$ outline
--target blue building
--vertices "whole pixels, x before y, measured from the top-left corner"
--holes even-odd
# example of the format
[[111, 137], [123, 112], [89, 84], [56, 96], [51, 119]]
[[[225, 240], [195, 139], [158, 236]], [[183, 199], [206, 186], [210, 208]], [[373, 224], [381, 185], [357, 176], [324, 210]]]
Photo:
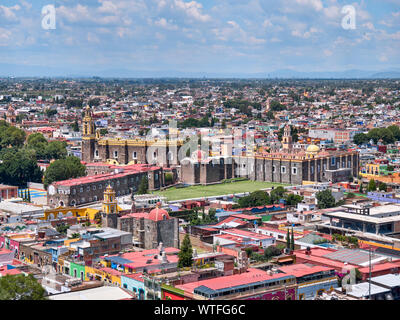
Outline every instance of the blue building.
[[137, 299], [140, 300], [144, 300], [145, 298], [145, 289], [144, 280], [141, 273], [137, 273], [135, 274], [125, 275], [121, 275], [121, 287], [129, 291], [133, 292], [137, 295]]

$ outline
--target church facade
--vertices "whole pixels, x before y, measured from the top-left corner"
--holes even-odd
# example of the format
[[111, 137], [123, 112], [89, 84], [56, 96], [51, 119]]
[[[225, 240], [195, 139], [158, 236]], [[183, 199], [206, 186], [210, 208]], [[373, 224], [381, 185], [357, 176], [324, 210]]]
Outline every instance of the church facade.
[[179, 149], [183, 146], [183, 142], [177, 140], [161, 141], [148, 141], [136, 139], [132, 140], [119, 138], [113, 139], [101, 138], [99, 133], [95, 131], [91, 110], [87, 106], [83, 123], [82, 160], [88, 163], [98, 162], [115, 161], [115, 164], [155, 164], [162, 167], [177, 167], [180, 182], [191, 185], [216, 183], [228, 179], [241, 177], [257, 181], [273, 182], [299, 185], [305, 182], [335, 182], [346, 181], [351, 177], [357, 177], [359, 170], [359, 155], [357, 151], [339, 150], [321, 150], [317, 145], [311, 145], [304, 149], [293, 148], [293, 144], [290, 127], [286, 125], [283, 136], [281, 149], [268, 152], [257, 152], [250, 156], [224, 156], [210, 157], [208, 153], [200, 150], [195, 151], [191, 155], [178, 162]]
[[194, 185], [195, 184], [206, 184], [215, 183], [227, 179], [242, 177], [255, 181], [260, 181], [282, 183], [296, 185], [300, 185], [306, 182], [330, 182], [334, 183], [342, 181], [346, 181], [351, 177], [357, 177], [359, 170], [359, 155], [357, 151], [325, 150], [321, 150], [317, 145], [310, 145], [306, 150], [300, 150], [292, 148], [292, 141], [290, 128], [288, 125], [284, 131], [282, 143], [283, 147], [281, 150], [274, 150], [268, 153], [259, 153], [252, 156], [214, 157], [208, 157], [207, 154], [201, 151], [197, 151], [190, 157], [183, 159], [181, 163], [181, 179], [183, 183]]
[[104, 138], [100, 137], [99, 131], [95, 130], [92, 112], [89, 106], [85, 110], [85, 115], [83, 119], [82, 152], [82, 160], [88, 163], [113, 161], [117, 164], [125, 165], [128, 164], [153, 164], [166, 167], [178, 163], [177, 159], [178, 149], [182, 146], [183, 142], [176, 140], [154, 140], [148, 141], [140, 139], [136, 139]]

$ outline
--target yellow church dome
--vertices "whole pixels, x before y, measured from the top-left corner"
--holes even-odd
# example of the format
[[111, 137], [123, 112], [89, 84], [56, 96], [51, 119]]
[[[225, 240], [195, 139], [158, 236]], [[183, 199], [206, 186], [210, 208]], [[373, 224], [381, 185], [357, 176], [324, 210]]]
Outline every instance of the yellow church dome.
[[321, 150], [320, 149], [317, 145], [311, 145], [307, 148], [306, 152], [311, 153], [317, 153]]

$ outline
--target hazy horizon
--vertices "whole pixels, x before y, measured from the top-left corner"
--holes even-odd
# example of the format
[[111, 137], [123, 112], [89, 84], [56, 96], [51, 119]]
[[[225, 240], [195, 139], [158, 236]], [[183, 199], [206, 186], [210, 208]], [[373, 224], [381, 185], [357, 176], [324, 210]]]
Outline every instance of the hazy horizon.
[[[399, 77], [400, 69], [400, 7], [396, 0], [375, 0], [346, 2], [342, 0], [162, 0], [57, 0], [53, 2], [55, 9], [53, 27], [51, 11], [41, 11], [48, 3], [44, 0], [3, 0], [0, 6], [0, 76], [16, 76], [56, 77], [65, 76], [90, 77], [186, 77], [192, 75], [196, 77], [249, 77], [261, 74], [263, 78], [288, 77], [369, 78], [380, 73], [397, 73], [388, 77]], [[344, 28], [343, 23], [346, 12], [345, 5], [351, 5], [354, 10], [354, 28]]]

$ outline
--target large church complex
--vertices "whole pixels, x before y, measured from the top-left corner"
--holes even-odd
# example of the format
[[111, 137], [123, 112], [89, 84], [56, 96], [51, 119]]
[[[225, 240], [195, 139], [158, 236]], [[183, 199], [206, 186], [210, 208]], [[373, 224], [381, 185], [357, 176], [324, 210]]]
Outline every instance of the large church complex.
[[230, 155], [218, 156], [211, 156], [203, 150], [197, 150], [189, 156], [184, 158], [178, 164], [177, 157], [180, 147], [184, 146], [180, 140], [157, 141], [158, 140], [148, 141], [136, 139], [131, 140], [118, 138], [114, 139], [102, 138], [95, 130], [91, 110], [87, 106], [83, 123], [82, 159], [87, 163], [112, 161], [116, 164], [150, 164], [162, 167], [172, 167], [177, 169], [178, 179], [183, 183], [193, 185], [215, 183], [227, 179], [242, 177], [252, 180], [300, 185], [306, 182], [339, 182], [358, 175], [359, 169], [359, 155], [357, 151], [319, 149], [318, 145], [310, 145], [304, 149], [294, 148], [290, 128], [286, 125], [282, 140], [282, 147], [278, 149], [273, 149], [268, 152], [258, 152], [250, 156], [234, 156]]

